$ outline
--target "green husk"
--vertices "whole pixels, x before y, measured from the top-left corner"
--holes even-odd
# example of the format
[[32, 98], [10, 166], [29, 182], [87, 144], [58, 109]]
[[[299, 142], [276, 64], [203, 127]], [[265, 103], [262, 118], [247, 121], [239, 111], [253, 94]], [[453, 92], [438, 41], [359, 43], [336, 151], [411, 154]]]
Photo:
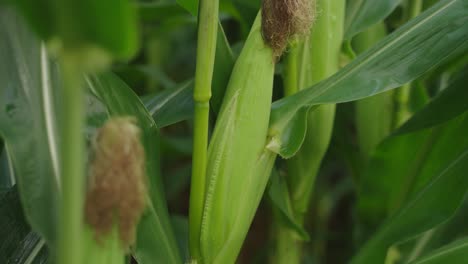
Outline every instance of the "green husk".
[[274, 58], [272, 50], [264, 44], [260, 27], [261, 16], [258, 15], [243, 49], [234, 67], [209, 148], [208, 152], [207, 187], [201, 230], [201, 250], [204, 263], [234, 263], [243, 242], [268, 180], [275, 155], [264, 148], [267, 136], [272, 94], [274, 67]]
[[125, 264], [125, 251], [119, 237], [119, 233], [118, 226], [114, 224], [114, 226], [110, 232], [106, 237], [102, 238], [98, 241], [95, 236], [94, 230], [92, 230], [89, 226], [85, 228], [84, 241], [86, 242], [84, 251], [85, 255], [85, 263], [92, 264]]

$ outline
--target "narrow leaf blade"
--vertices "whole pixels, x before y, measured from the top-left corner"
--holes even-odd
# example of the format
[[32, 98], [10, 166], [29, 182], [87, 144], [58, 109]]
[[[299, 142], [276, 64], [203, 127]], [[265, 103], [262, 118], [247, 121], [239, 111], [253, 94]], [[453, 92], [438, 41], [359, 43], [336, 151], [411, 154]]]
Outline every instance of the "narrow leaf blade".
[[464, 263], [468, 258], [468, 237], [454, 242], [439, 249], [426, 256], [412, 262], [409, 264], [441, 264], [450, 263], [454, 264], [459, 263]]
[[385, 18], [396, 8], [400, 1], [401, 0], [356, 0], [352, 1], [348, 1], [345, 24], [345, 39], [351, 39], [353, 36]]
[[468, 82], [468, 69], [459, 74], [459, 76], [421, 111], [416, 113], [411, 119], [395, 132], [395, 134], [402, 134], [434, 126], [447, 121], [459, 115], [468, 110], [468, 89], [466, 89], [466, 85]]
[[49, 85], [47, 72], [49, 68], [44, 52], [40, 47], [40, 43], [28, 29], [23, 21], [13, 11], [1, 7], [0, 12], [0, 60], [5, 63], [0, 64], [0, 80], [4, 83], [0, 87], [0, 132], [7, 147], [8, 154], [11, 159], [11, 164], [15, 172], [17, 183], [26, 217], [32, 228], [44, 237], [48, 242], [53, 244], [55, 237], [55, 216], [57, 204], [58, 182], [52, 156], [55, 148], [53, 142], [54, 138], [50, 136], [54, 126], [45, 124], [54, 124], [55, 117], [51, 109], [47, 109], [45, 101], [50, 98], [46, 92]]
[[[391, 245], [427, 230], [445, 221], [454, 214], [468, 192], [468, 177], [465, 176], [468, 169], [468, 139], [462, 136], [458, 138], [461, 146], [456, 153], [439, 166], [431, 167], [431, 164], [426, 164], [431, 175], [427, 176], [431, 180], [426, 180], [424, 186], [419, 188], [419, 191], [411, 195], [409, 200], [392, 216], [366, 244], [353, 259], [351, 263], [355, 264], [360, 263], [382, 263], [385, 258], [387, 250]], [[452, 122], [456, 125], [455, 133], [468, 130], [468, 114], [464, 114]], [[442, 158], [445, 153], [442, 146], [439, 153], [432, 153]]]

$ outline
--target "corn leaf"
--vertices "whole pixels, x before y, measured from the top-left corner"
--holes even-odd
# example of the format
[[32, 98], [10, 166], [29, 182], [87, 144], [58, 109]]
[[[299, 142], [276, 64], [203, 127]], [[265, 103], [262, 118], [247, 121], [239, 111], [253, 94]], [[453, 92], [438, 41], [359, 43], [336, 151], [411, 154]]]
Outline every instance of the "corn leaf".
[[[408, 198], [403, 200], [402, 206], [384, 223], [353, 259], [351, 263], [383, 263], [388, 248], [393, 244], [428, 230], [445, 221], [454, 214], [468, 192], [468, 179], [465, 174], [468, 169], [468, 140], [462, 133], [468, 129], [468, 114], [464, 114], [449, 123], [453, 127], [440, 138], [426, 155], [427, 159], [416, 171], [419, 175], [414, 182], [413, 191], [409, 193]], [[444, 146], [444, 141], [453, 143]], [[459, 145], [454, 149], [454, 141]], [[378, 177], [382, 177], [380, 172]]]
[[[219, 0], [220, 4], [219, 9], [220, 7], [220, 11], [227, 13], [231, 15], [242, 23], [246, 23], [245, 22], [242, 18], [243, 14], [242, 10], [238, 10], [238, 2], [245, 2], [247, 1], [241, 0], [237, 0], [233, 1], [229, 0]], [[176, 0], [177, 4], [178, 4], [190, 13], [192, 16], [197, 17], [198, 13], [199, 0]], [[259, 3], [259, 1], [258, 0], [252, 1], [253, 0], [249, 1], [248, 2], [250, 6], [251, 2], [255, 3]], [[255, 14], [258, 10], [258, 6], [255, 6]]]
[[180, 250], [183, 254], [185, 260], [190, 258], [189, 249], [188, 243], [189, 243], [188, 239], [189, 235], [189, 228], [188, 221], [187, 217], [178, 215], [173, 215], [175, 216], [171, 216], [171, 222], [174, 228], [175, 233], [177, 241]]
[[[155, 120], [156, 124], [161, 128], [193, 117], [194, 102], [193, 104], [193, 81], [188, 81], [172, 89], [168, 89], [155, 95], [147, 96], [143, 99], [145, 105]], [[235, 59], [221, 25], [219, 23], [218, 31], [215, 64], [212, 85], [212, 97], [210, 101], [210, 105], [213, 112], [217, 114], [219, 112], [224, 96], [232, 69], [234, 65]]]
[[[57, 99], [60, 94], [59, 76], [56, 66], [49, 62], [45, 50], [31, 32], [27, 30], [22, 20], [9, 11], [2, 9], [0, 18], [2, 22], [0, 28], [0, 57], [5, 63], [0, 66], [0, 78], [5, 84], [0, 87], [0, 103], [2, 111], [0, 113], [0, 132], [5, 142], [15, 173], [25, 213], [29, 223], [53, 248], [55, 238], [56, 198], [59, 192], [59, 185], [55, 164], [59, 164], [58, 160], [60, 156], [54, 152], [59, 139], [54, 134], [56, 122], [64, 116], [57, 116], [53, 110], [58, 103]], [[109, 114], [130, 115], [136, 116], [144, 132], [145, 146], [151, 146], [146, 149], [151, 198], [148, 198], [149, 207], [139, 227], [139, 232], [146, 234], [138, 237], [145, 240], [145, 245], [152, 247], [142, 250], [137, 246], [137, 256], [144, 255], [165, 263], [177, 263], [181, 262], [170, 224], [160, 181], [156, 139], [157, 131], [154, 121], [136, 95], [121, 81], [110, 74], [88, 78], [87, 84], [98, 97], [89, 94], [87, 100], [87, 138], [108, 118]]]
[[4, 149], [3, 145], [0, 151], [0, 190], [5, 188], [9, 188], [14, 185], [14, 176], [11, 169], [10, 165], [10, 163], [5, 147]]
[[194, 101], [193, 103], [193, 82], [191, 81], [177, 86], [177, 87], [171, 89], [167, 89], [153, 96], [148, 96], [143, 99], [145, 106], [153, 117], [158, 127], [160, 128], [185, 120], [191, 119], [193, 116]]
[[54, 0], [36, 1], [19, 0], [10, 2], [16, 5], [31, 27], [42, 39], [48, 41], [54, 38], [59, 38], [66, 49], [70, 50], [75, 49], [79, 50], [83, 49], [87, 49], [91, 46], [102, 50], [114, 57], [125, 59], [131, 58], [136, 52], [138, 48], [138, 32], [135, 7], [127, 0], [120, 1], [106, 0], [97, 1], [91, 0], [74, 1], [72, 0]]
[[419, 77], [424, 73], [440, 64], [468, 52], [468, 27], [462, 26], [468, 23], [468, 6], [465, 0], [443, 0], [384, 39], [372, 48], [361, 55], [334, 75], [327, 79], [309, 88], [273, 103], [270, 127], [270, 134], [272, 145], [270, 149], [285, 157], [291, 157], [297, 150], [297, 143], [293, 146], [288, 145], [289, 139], [303, 135], [305, 131], [296, 130], [292, 131], [285, 130], [289, 126], [293, 126], [292, 122], [304, 122], [294, 118], [304, 108], [319, 104], [338, 103], [362, 99], [400, 86]]
[[[456, 134], [457, 130], [453, 129], [454, 125], [442, 126], [441, 124], [450, 120], [461, 114], [461, 110], [466, 111], [464, 96], [465, 90], [463, 81], [467, 78], [462, 73], [445, 90], [422, 109], [414, 114], [398, 131], [384, 140], [371, 155], [370, 162], [364, 170], [360, 179], [358, 208], [361, 217], [361, 221], [371, 228], [379, 224], [395, 207], [396, 199], [401, 193], [406, 180], [412, 179], [416, 181], [424, 168], [442, 162], [445, 158], [449, 157], [448, 152], [453, 151], [455, 154], [460, 146], [458, 139], [463, 135]], [[441, 146], [450, 146], [454, 148], [446, 150], [442, 158], [431, 154]], [[451, 133], [449, 137], [445, 135]], [[375, 177], [378, 173], [380, 177]]]
[[402, 0], [354, 0], [348, 2], [346, 13], [345, 26], [345, 39], [351, 39], [353, 36], [387, 17], [397, 6]]
[[[406, 255], [408, 255], [402, 263], [406, 263], [417, 260], [424, 256], [431, 254], [435, 251], [457, 240], [468, 237], [468, 226], [464, 223], [468, 216], [468, 197], [465, 197], [463, 203], [454, 216], [447, 221], [413, 239], [407, 242], [412, 242], [412, 246]], [[401, 249], [401, 246], [397, 247]]]
[[175, 17], [183, 17], [190, 16], [185, 9], [176, 3], [160, 2], [155, 2], [145, 3], [139, 2], [138, 7], [139, 15], [142, 20], [146, 22], [152, 22], [155, 20], [159, 20], [172, 19]]
[[468, 148], [464, 135], [465, 123], [459, 118], [435, 127], [401, 135], [387, 137], [375, 150], [359, 181], [359, 193], [358, 208], [362, 222], [372, 229], [378, 226], [381, 221], [390, 215], [407, 202], [409, 198], [420, 190], [426, 183], [432, 179], [434, 172], [439, 171], [454, 160], [459, 155]]
[[20, 264], [25, 263], [29, 260], [34, 260], [40, 251], [44, 246], [44, 241], [35, 233], [31, 229], [24, 216], [21, 205], [18, 191], [16, 187], [13, 187], [4, 191], [0, 191], [0, 215], [2, 216], [0, 219], [0, 237], [2, 238], [0, 241], [0, 263], [16, 263]]
[[447, 245], [435, 251], [430, 254], [412, 262], [409, 264], [446, 264], [444, 263], [460, 264], [465, 263], [468, 258], [468, 237], [454, 242]]
[[452, 119], [468, 110], [468, 91], [465, 86], [468, 82], [468, 69], [466, 69], [460, 73], [454, 81], [426, 106], [423, 110], [416, 113], [411, 119], [411, 120], [402, 125], [395, 133], [398, 134], [402, 134], [434, 126]]
[[59, 182], [57, 176], [57, 150], [56, 140], [53, 136], [56, 117], [52, 107], [48, 107], [53, 100], [51, 92], [51, 80], [48, 72], [50, 68], [44, 50], [40, 48], [39, 42], [26, 27], [24, 21], [13, 12], [2, 7], [0, 11], [0, 61], [4, 62], [0, 66], [0, 79], [3, 83], [0, 87], [0, 133], [5, 143], [15, 174], [18, 187], [26, 217], [32, 228], [36, 231], [49, 243], [53, 244], [55, 239], [55, 217]]
[[198, 6], [199, 1], [197, 0], [176, 0], [177, 3], [189, 12], [195, 17], [197, 17], [198, 13]]
[[278, 209], [278, 213], [274, 212], [276, 217], [279, 221], [283, 223], [292, 230], [297, 233], [300, 238], [305, 241], [309, 241], [310, 237], [306, 230], [302, 226], [297, 220], [293, 210], [293, 206], [291, 202], [287, 184], [285, 179], [279, 175], [277, 171], [274, 169], [270, 178], [268, 189], [268, 195], [274, 206]]

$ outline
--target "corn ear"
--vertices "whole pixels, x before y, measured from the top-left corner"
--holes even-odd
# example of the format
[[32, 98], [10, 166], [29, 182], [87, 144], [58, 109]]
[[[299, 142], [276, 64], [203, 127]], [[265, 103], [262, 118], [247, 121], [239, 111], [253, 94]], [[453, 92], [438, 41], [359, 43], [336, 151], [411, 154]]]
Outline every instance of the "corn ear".
[[99, 241], [96, 239], [94, 231], [90, 226], [86, 226], [85, 231], [84, 237], [85, 243], [85, 254], [86, 258], [85, 263], [92, 264], [125, 264], [125, 251], [119, 237], [119, 231], [116, 224], [107, 236]]
[[261, 15], [258, 15], [239, 57], [234, 67], [208, 151], [207, 180], [207, 187], [201, 229], [201, 248], [203, 263], [234, 263], [265, 188], [274, 161], [275, 155], [264, 148], [266, 141], [271, 103], [274, 69], [274, 56], [272, 50], [264, 44], [261, 31]]
[[85, 226], [86, 254], [89, 258], [88, 263], [124, 263], [126, 252], [135, 241], [135, 230], [145, 206], [146, 187], [144, 182], [145, 176], [145, 163], [144, 150], [139, 138], [141, 133], [135, 119], [131, 117], [115, 117], [108, 120], [98, 131], [93, 142], [93, 151], [89, 167], [89, 175], [85, 206]]
[[[290, 188], [291, 198], [299, 220], [302, 223], [304, 215], [307, 210], [314, 186], [316, 176], [329, 145], [333, 128], [335, 109], [335, 105], [328, 104], [320, 106], [308, 113], [307, 124], [307, 134], [299, 151], [292, 159], [288, 160], [288, 181]], [[345, 11], [345, 1], [341, 0], [332, 1], [324, 0], [317, 0], [316, 4], [320, 14], [312, 30], [309, 38], [304, 43], [302, 54], [302, 64], [299, 75], [300, 85], [300, 89], [310, 86], [328, 77], [337, 71], [342, 37], [343, 23], [342, 19]]]

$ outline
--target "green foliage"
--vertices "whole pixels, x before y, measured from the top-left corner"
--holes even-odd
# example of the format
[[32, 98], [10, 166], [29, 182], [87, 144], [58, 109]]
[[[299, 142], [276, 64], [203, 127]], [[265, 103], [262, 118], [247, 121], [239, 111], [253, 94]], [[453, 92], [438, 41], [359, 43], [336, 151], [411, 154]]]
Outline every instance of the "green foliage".
[[[81, 163], [80, 148], [68, 148], [81, 142], [88, 150], [97, 131], [111, 116], [134, 116], [141, 130], [146, 159], [147, 207], [138, 225], [135, 242], [125, 259], [117, 239], [96, 241], [89, 227], [76, 231], [84, 235], [76, 241], [85, 249], [76, 263], [130, 263], [132, 257], [139, 263], [331, 263], [464, 263], [467, 257], [467, 208], [468, 132], [467, 75], [468, 33], [466, 0], [415, 1], [379, 0], [348, 0], [343, 11], [344, 1], [318, 1], [316, 21], [311, 36], [297, 36], [275, 66], [271, 50], [264, 45], [259, 21], [253, 23], [261, 7], [260, 0], [219, 0], [219, 24], [217, 6], [199, 14], [199, 0], [127, 1], [32, 1], [2, 1], [0, 8], [0, 199], [0, 263], [57, 263], [56, 255], [74, 255], [80, 250], [63, 245], [63, 215], [81, 215], [79, 186], [64, 184], [63, 163], [67, 159], [67, 170], [78, 168], [76, 176], [87, 176], [79, 171], [92, 156], [90, 150]], [[190, 171], [193, 166], [207, 169], [201, 188], [190, 191]], [[188, 218], [189, 196], [200, 197], [201, 225]], [[195, 71], [207, 81], [197, 88], [213, 94], [208, 105], [205, 97], [193, 99]], [[203, 159], [204, 145], [199, 143], [194, 149], [194, 129], [201, 129], [209, 140], [208, 159]], [[78, 202], [67, 208], [65, 186], [78, 194]], [[197, 106], [203, 108], [203, 120], [193, 117]], [[211, 21], [210, 37], [204, 37], [207, 21]], [[129, 59], [139, 54], [131, 61], [109, 64], [114, 59]], [[429, 8], [413, 19], [420, 7]], [[408, 119], [396, 122], [402, 111]], [[104, 72], [97, 72], [104, 65], [111, 66]], [[81, 225], [80, 216], [70, 219]], [[404, 92], [392, 92], [404, 85]], [[353, 57], [353, 46], [360, 56]], [[213, 69], [213, 80], [206, 79]]]
[[406, 123], [399, 128], [395, 133], [400, 134], [411, 132], [430, 127], [432, 127], [445, 122], [463, 113], [468, 110], [468, 103], [465, 99], [468, 95], [468, 91], [464, 88], [468, 80], [467, 70], [463, 70], [447, 88], [446, 88], [431, 101], [428, 106], [414, 116], [411, 121]]
[[56, 138], [49, 137], [55, 128], [47, 124], [55, 125], [56, 117], [50, 107], [54, 101], [49, 86], [52, 79], [46, 76], [51, 69], [44, 52], [40, 47], [39, 42], [25, 27], [24, 22], [9, 9], [1, 8], [0, 39], [0, 59], [9, 63], [2, 63], [0, 67], [0, 77], [4, 84], [0, 86], [0, 108], [0, 133], [4, 141], [11, 160], [26, 217], [33, 228], [50, 243], [54, 245], [56, 237], [55, 226], [55, 218], [57, 210], [57, 198], [59, 185], [56, 170], [58, 164], [53, 155], [57, 155]]
[[459, 24], [466, 20], [465, 14], [468, 7], [460, 0], [448, 0], [440, 2], [384, 39], [372, 48], [358, 57], [330, 78], [298, 93], [278, 101], [273, 104], [270, 128], [270, 135], [275, 143], [271, 149], [287, 159], [297, 151], [298, 144], [289, 145], [289, 138], [302, 138], [306, 132], [302, 130], [291, 131], [288, 127], [295, 126], [292, 122], [304, 122], [295, 115], [302, 115], [303, 108], [325, 103], [338, 103], [357, 100], [398, 87], [420, 76], [424, 73], [440, 64], [467, 52], [468, 46], [465, 37], [468, 32], [467, 27], [460, 27]]
[[[420, 233], [441, 223], [451, 217], [464, 199], [468, 186], [468, 181], [465, 176], [468, 164], [468, 141], [459, 135], [468, 128], [468, 115], [464, 114], [445, 126], [446, 131], [441, 132], [441, 140], [436, 141], [437, 145], [429, 153], [423, 148], [422, 158], [417, 158], [414, 164], [408, 160], [411, 167], [408, 171], [409, 175], [400, 182], [398, 188], [403, 184], [402, 192], [396, 205], [398, 209], [366, 244], [351, 263], [358, 263], [381, 262], [385, 259], [387, 249], [393, 244]], [[402, 194], [405, 202], [400, 201]], [[393, 157], [398, 157], [395, 153]]]
[[[53, 89], [59, 86], [56, 66], [50, 63], [44, 49], [41, 49], [37, 40], [24, 26], [18, 18], [4, 11], [3, 41], [2, 58], [12, 62], [19, 63], [17, 67], [5, 67], [0, 72], [9, 85], [3, 86], [2, 94], [11, 96], [2, 97], [5, 111], [1, 122], [2, 136], [9, 147], [9, 154], [16, 160], [21, 160], [22, 164], [13, 163], [20, 189], [25, 188], [21, 192], [24, 209], [33, 228], [44, 236], [53, 249], [55, 239], [55, 228], [54, 221], [56, 213], [55, 198], [59, 184], [53, 169], [53, 158], [58, 159], [59, 155], [54, 157], [51, 150], [58, 139], [52, 134], [58, 118], [53, 110], [57, 102], [53, 99], [59, 96]], [[147, 148], [147, 171], [151, 197], [148, 197], [148, 209], [139, 226], [139, 241], [136, 248], [136, 256], [143, 259], [141, 263], [151, 263], [155, 258], [165, 262], [178, 262], [180, 258], [171, 229], [165, 203], [161, 180], [159, 176], [159, 163], [156, 148]], [[88, 95], [89, 108], [87, 133], [91, 133], [105, 121], [109, 115], [132, 115], [137, 117], [139, 125], [144, 131], [144, 141], [146, 146], [158, 146], [156, 125], [151, 116], [135, 94], [121, 81], [111, 74], [87, 78], [87, 85], [96, 96]], [[30, 74], [21, 78], [19, 74], [11, 71], [21, 70]], [[26, 58], [18, 54], [31, 53]], [[39, 133], [29, 133], [33, 130]], [[38, 181], [40, 184], [30, 184]], [[24, 166], [29, 159], [28, 166]], [[30, 155], [33, 153], [41, 156]], [[26, 59], [32, 61], [21, 61]]]
[[287, 183], [284, 178], [279, 175], [276, 171], [273, 171], [271, 177], [268, 190], [268, 195], [276, 208], [280, 209], [274, 212], [277, 214], [275, 218], [279, 219], [280, 223], [286, 225], [290, 229], [294, 230], [297, 234], [302, 240], [306, 241], [310, 240], [309, 234], [304, 229], [301, 223], [298, 223], [296, 217], [293, 207], [294, 205], [291, 201]]
[[430, 254], [412, 262], [409, 263], [413, 264], [436, 264], [441, 263], [439, 264], [446, 263], [462, 263], [467, 260], [468, 254], [468, 239], [461, 239], [463, 240], [456, 241], [437, 250], [436, 250]]
[[[390, 133], [392, 126], [394, 107], [393, 103], [394, 91], [390, 91], [357, 101], [355, 105], [356, 117], [356, 126], [359, 146], [363, 161], [366, 162], [370, 155], [374, 150], [377, 144]], [[373, 46], [386, 35], [385, 25], [383, 23], [379, 23], [358, 35], [352, 40], [356, 51], [360, 53]]]
[[353, 36], [380, 21], [389, 15], [393, 10], [401, 1], [399, 0], [357, 0], [355, 1], [348, 1], [345, 24], [345, 39], [351, 39]]
[[138, 35], [136, 19], [136, 12], [134, 6], [127, 0], [119, 1], [105, 0], [101, 1], [85, 0], [81, 1], [65, 0], [50, 0], [38, 2], [34, 1], [21, 0], [12, 2], [20, 9], [32, 28], [38, 33], [40, 37], [49, 41], [55, 41], [56, 37], [61, 43], [53, 43], [64, 47], [58, 47], [70, 51], [85, 50], [91, 48], [101, 49], [113, 56], [119, 58], [128, 59], [134, 55], [138, 47]]
[[[367, 168], [363, 173], [360, 182], [360, 199], [359, 206], [365, 222], [374, 226], [389, 214], [397, 210], [415, 189], [417, 185], [421, 186], [430, 179], [430, 174], [440, 166], [454, 160], [454, 155], [467, 147], [460, 142], [463, 133], [458, 126], [447, 120], [453, 119], [452, 115], [446, 116], [445, 123], [441, 122], [443, 116], [437, 120], [437, 113], [451, 113], [445, 111], [435, 110], [441, 99], [445, 99], [445, 94], [451, 94], [455, 90], [460, 90], [460, 77], [437, 97], [432, 100], [428, 105], [419, 111], [394, 134], [383, 141], [374, 152]], [[439, 121], [441, 123], [428, 126], [427, 120]], [[428, 113], [435, 119], [420, 118]], [[457, 99], [451, 100], [456, 104]], [[381, 175], [377, 179], [375, 175]], [[413, 129], [405, 129], [409, 127]]]
[[27, 223], [21, 208], [19, 193], [16, 187], [13, 187], [4, 191], [0, 191], [0, 212], [2, 216], [0, 220], [0, 237], [2, 237], [2, 243], [0, 249], [0, 263], [23, 263], [29, 258], [34, 258], [44, 246], [44, 242], [40, 237], [40, 236], [31, 231], [31, 229]]

